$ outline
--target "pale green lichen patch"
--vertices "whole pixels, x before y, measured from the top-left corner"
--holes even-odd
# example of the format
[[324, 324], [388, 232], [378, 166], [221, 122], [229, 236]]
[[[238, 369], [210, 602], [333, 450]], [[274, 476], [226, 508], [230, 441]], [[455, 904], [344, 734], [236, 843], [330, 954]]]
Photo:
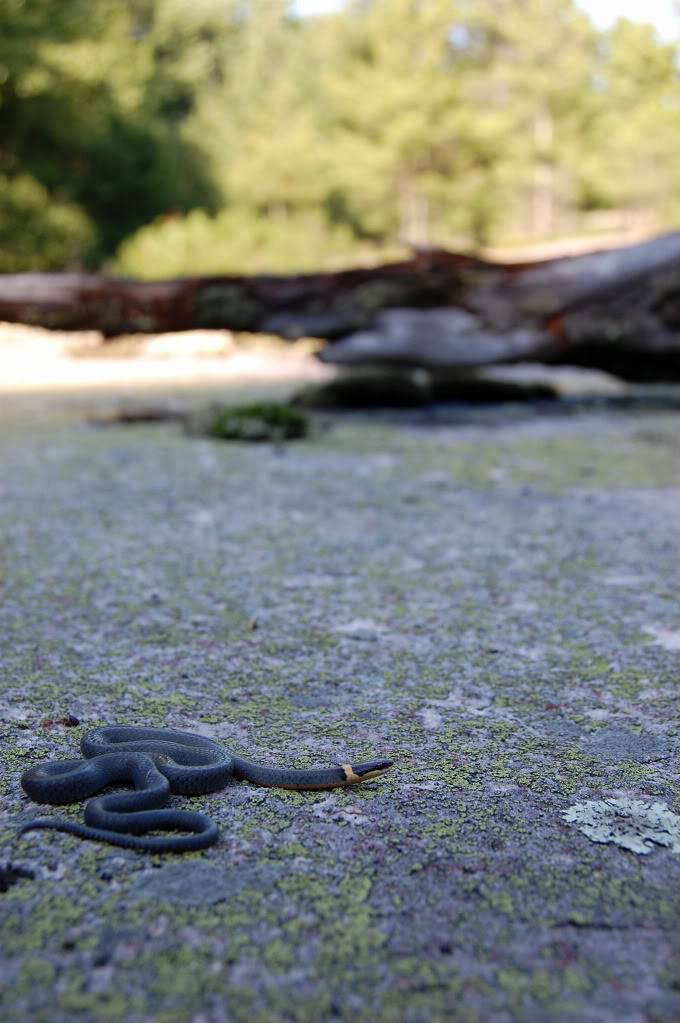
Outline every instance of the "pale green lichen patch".
[[680, 816], [672, 812], [664, 803], [625, 798], [611, 798], [603, 800], [591, 800], [573, 804], [563, 815], [566, 821], [573, 823], [594, 842], [615, 844], [640, 855], [650, 854], [656, 848], [667, 848], [674, 853], [680, 853]]

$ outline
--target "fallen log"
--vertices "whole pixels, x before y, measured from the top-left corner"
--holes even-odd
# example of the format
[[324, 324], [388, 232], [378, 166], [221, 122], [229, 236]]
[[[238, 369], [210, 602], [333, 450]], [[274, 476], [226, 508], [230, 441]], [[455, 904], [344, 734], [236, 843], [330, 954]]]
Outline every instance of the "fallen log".
[[317, 335], [331, 342], [321, 354], [324, 361], [346, 364], [395, 364], [452, 370], [524, 360], [589, 366], [607, 370], [630, 380], [680, 380], [680, 231], [632, 246], [539, 263], [499, 264], [441, 250], [423, 250], [406, 261], [371, 268], [319, 274], [200, 277], [148, 283], [83, 273], [0, 275], [0, 319], [68, 330], [97, 329], [106, 337], [135, 332], [157, 333], [193, 329], [228, 329], [277, 334], [288, 339]]
[[312, 336], [332, 339], [369, 325], [381, 309], [393, 306], [458, 305], [482, 275], [497, 273], [494, 265], [466, 256], [436, 251], [419, 254], [407, 261], [366, 269], [352, 269], [339, 272], [283, 276], [267, 275], [182, 278], [158, 282], [146, 282], [81, 273], [29, 273], [0, 276], [0, 319], [62, 330], [100, 330], [105, 337], [138, 332], [157, 333], [195, 329], [225, 329], [275, 334], [290, 340]]
[[469, 370], [473, 367], [527, 361], [580, 366], [605, 370], [626, 380], [642, 382], [680, 380], [680, 232], [634, 246], [533, 265], [494, 267], [495, 273], [478, 274], [475, 284], [467, 290], [460, 308], [393, 308], [380, 311], [369, 329], [351, 333], [320, 353], [322, 361], [344, 365], [393, 365], [418, 366], [437, 371]]

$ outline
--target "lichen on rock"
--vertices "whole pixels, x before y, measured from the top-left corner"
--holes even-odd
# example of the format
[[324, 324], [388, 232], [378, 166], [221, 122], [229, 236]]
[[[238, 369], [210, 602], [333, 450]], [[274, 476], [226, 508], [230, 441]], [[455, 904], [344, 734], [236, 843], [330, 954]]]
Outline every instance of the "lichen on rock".
[[672, 812], [664, 803], [624, 798], [609, 798], [611, 799], [584, 801], [573, 804], [563, 815], [566, 821], [577, 824], [582, 832], [594, 842], [616, 844], [623, 848], [640, 855], [647, 855], [657, 847], [667, 847], [674, 853], [680, 853], [680, 817]]

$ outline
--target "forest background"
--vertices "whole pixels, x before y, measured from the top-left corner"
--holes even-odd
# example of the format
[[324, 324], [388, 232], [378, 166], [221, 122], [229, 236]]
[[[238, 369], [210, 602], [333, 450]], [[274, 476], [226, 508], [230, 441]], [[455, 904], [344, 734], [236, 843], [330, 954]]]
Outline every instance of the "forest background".
[[0, 0], [0, 272], [93, 268], [151, 278], [195, 273], [290, 272], [383, 262], [416, 245], [479, 251], [492, 246], [617, 230], [658, 230], [680, 225], [680, 44], [662, 39], [651, 26], [620, 19], [611, 29], [598, 29], [573, 0], [349, 0], [337, 14], [302, 18], [283, 0]]

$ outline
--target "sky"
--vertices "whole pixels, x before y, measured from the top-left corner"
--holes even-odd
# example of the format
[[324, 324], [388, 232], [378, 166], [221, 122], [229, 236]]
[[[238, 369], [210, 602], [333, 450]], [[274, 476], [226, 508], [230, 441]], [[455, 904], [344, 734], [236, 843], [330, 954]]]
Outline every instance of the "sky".
[[[604, 28], [609, 26], [622, 16], [632, 20], [653, 23], [663, 38], [671, 39], [680, 36], [680, 15], [674, 8], [673, 0], [577, 0], [578, 5], [585, 9], [597, 25]], [[301, 15], [327, 13], [341, 7], [344, 0], [296, 0], [296, 9]]]

